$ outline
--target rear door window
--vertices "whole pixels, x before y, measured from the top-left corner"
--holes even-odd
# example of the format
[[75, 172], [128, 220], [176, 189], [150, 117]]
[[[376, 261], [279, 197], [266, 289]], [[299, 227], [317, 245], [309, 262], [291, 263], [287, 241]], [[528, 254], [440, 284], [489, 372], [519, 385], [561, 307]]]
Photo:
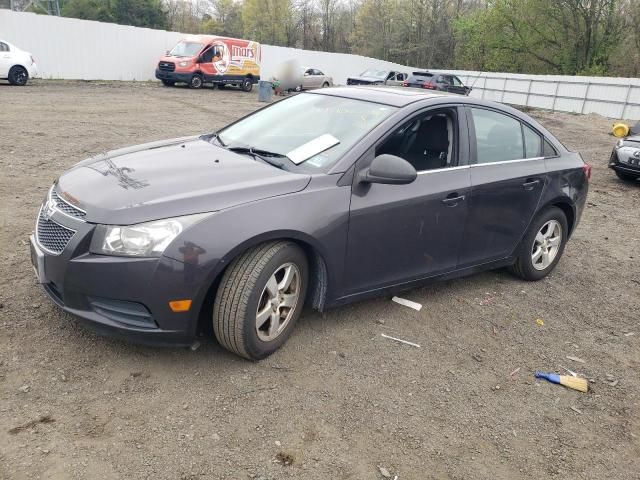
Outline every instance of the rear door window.
[[9, 49], [8, 45], [2, 42], [0, 42], [0, 51], [9, 51]]
[[523, 124], [523, 128], [525, 147], [525, 158], [534, 158], [542, 156], [542, 137], [536, 132], [528, 126]]
[[477, 160], [477, 164], [514, 160], [523, 158], [524, 148], [521, 122], [509, 116], [490, 110], [475, 107], [471, 109], [473, 121], [475, 129]]

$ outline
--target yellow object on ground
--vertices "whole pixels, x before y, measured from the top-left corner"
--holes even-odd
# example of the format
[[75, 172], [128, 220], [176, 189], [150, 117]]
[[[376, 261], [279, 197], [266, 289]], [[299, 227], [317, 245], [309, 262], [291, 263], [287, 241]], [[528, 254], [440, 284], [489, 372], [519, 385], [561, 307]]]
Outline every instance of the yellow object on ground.
[[623, 123], [615, 123], [612, 128], [612, 132], [614, 136], [620, 138], [628, 136], [629, 132], [629, 126]]

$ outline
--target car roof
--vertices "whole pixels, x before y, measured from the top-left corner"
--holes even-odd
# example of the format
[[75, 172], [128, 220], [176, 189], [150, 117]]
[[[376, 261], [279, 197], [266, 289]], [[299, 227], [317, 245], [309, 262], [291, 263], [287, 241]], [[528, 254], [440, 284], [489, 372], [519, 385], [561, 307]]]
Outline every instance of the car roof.
[[336, 96], [379, 103], [397, 107], [403, 107], [412, 103], [423, 100], [433, 98], [440, 98], [444, 96], [459, 98], [465, 98], [459, 95], [446, 92], [435, 91], [427, 93], [420, 89], [401, 87], [377, 86], [346, 86], [320, 90], [316, 90], [308, 93]]

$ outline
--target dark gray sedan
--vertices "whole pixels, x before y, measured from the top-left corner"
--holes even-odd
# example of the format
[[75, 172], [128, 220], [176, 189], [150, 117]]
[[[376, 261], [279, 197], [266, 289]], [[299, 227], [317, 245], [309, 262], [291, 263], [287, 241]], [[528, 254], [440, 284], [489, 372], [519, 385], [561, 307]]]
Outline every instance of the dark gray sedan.
[[39, 212], [30, 250], [37, 277], [51, 300], [98, 332], [156, 344], [191, 345], [199, 333], [212, 330], [222, 346], [248, 359], [261, 359], [285, 343], [305, 305], [321, 310], [368, 297], [411, 288], [427, 281], [454, 277], [505, 266], [524, 280], [539, 280], [553, 270], [579, 220], [586, 200], [590, 170], [578, 153], [570, 152], [534, 119], [507, 106], [462, 96], [382, 87], [345, 87], [300, 94], [270, 105], [213, 134], [158, 142], [117, 150], [85, 160], [62, 175], [51, 188]]

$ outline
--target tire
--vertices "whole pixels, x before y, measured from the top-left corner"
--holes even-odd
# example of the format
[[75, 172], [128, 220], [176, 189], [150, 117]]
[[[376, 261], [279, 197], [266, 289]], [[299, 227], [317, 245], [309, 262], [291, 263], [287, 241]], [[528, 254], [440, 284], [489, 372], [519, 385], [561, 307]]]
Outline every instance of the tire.
[[189, 82], [189, 87], [194, 89], [198, 89], [202, 87], [203, 84], [203, 80], [202, 75], [198, 74], [194, 74]]
[[29, 77], [27, 70], [21, 66], [13, 66], [10, 70], [8, 76], [8, 80], [11, 85], [20, 86], [24, 86], [27, 84]]
[[224, 90], [226, 86], [224, 83], [219, 83], [218, 82], [217, 87], [219, 90]]
[[322, 85], [322, 88], [326, 88], [330, 86], [328, 82], [324, 82]]
[[[561, 257], [567, 241], [568, 227], [566, 216], [563, 211], [556, 207], [552, 207], [541, 212], [532, 222], [520, 245], [517, 260], [510, 268], [510, 272], [523, 279], [529, 281], [537, 281], [545, 277], [555, 268]], [[546, 243], [540, 244], [538, 239], [546, 238]], [[534, 254], [539, 256], [534, 264]], [[545, 249], [548, 253], [546, 260], [544, 255]], [[551, 226], [555, 231], [550, 231]], [[554, 229], [559, 228], [559, 232]], [[539, 233], [543, 237], [538, 237]], [[557, 245], [557, 250], [553, 249]]]
[[241, 87], [241, 89], [245, 92], [251, 92], [251, 91], [253, 87], [253, 82], [251, 78], [247, 77], [243, 80]]
[[640, 174], [630, 174], [628, 173], [615, 170], [615, 172], [619, 179], [625, 181], [633, 181], [640, 177]]
[[[217, 291], [213, 309], [213, 327], [216, 338], [224, 348], [249, 360], [259, 360], [273, 353], [285, 343], [302, 311], [308, 284], [308, 262], [304, 251], [294, 243], [289, 241], [277, 241], [263, 244], [249, 250], [231, 263], [224, 274]], [[278, 304], [288, 296], [291, 306]], [[285, 287], [285, 275], [289, 271], [290, 283]], [[269, 285], [278, 292], [276, 297], [270, 293]]]
[[167, 87], [171, 87], [175, 85], [175, 82], [170, 80], [162, 80], [162, 84]]

